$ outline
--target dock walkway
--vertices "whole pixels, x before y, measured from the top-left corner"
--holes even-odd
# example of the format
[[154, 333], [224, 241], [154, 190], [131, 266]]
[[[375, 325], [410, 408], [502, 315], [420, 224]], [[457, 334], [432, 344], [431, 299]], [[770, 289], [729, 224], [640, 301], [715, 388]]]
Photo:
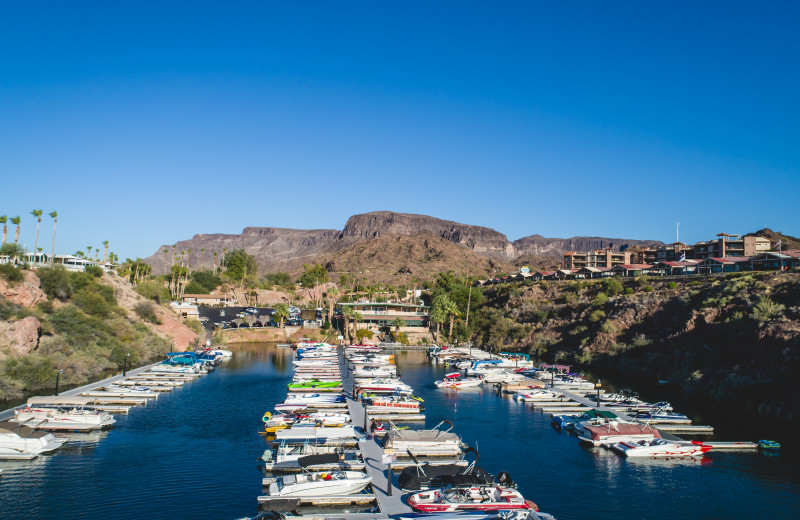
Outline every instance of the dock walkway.
[[[401, 500], [403, 492], [397, 485], [392, 473], [388, 471], [387, 465], [382, 462], [383, 450], [378, 444], [375, 438], [370, 436], [361, 438], [358, 443], [365, 464], [367, 473], [372, 477], [372, 488], [380, 510], [380, 514], [373, 514], [371, 518], [385, 518], [395, 515], [413, 513], [412, 509]], [[348, 398], [347, 402], [353, 426], [364, 428], [369, 419], [365, 409], [360, 401]], [[344, 388], [352, 391], [353, 385], [353, 378], [352, 371], [348, 369], [343, 349], [340, 349], [340, 367]], [[343, 515], [341, 517], [346, 518], [351, 515]], [[387, 472], [391, 481], [387, 480]]]
[[[137, 375], [143, 373], [160, 363], [158, 362], [133, 369], [127, 371], [125, 377], [121, 373], [114, 376], [95, 382], [65, 391], [59, 392], [59, 396], [79, 396], [81, 393], [91, 391], [109, 384], [114, 383], [132, 375]], [[0, 422], [14, 417], [14, 411], [26, 405], [20, 405], [0, 412]]]

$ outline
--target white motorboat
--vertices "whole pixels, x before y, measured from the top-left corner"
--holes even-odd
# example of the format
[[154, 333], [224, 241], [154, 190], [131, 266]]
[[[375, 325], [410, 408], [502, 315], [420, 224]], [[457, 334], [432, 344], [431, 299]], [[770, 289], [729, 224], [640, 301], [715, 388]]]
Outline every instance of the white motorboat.
[[33, 397], [28, 400], [27, 407], [15, 410], [15, 416], [11, 421], [25, 424], [36, 429], [49, 430], [57, 430], [80, 431], [100, 429], [112, 426], [116, 421], [109, 413], [91, 408], [92, 397]]
[[371, 397], [366, 400], [367, 408], [367, 413], [419, 413], [423, 408], [422, 399], [418, 397], [411, 397], [403, 395], [390, 395], [386, 396], [377, 396]]
[[51, 433], [36, 430], [18, 423], [4, 420], [0, 425], [0, 459], [7, 460], [27, 460], [32, 459], [43, 453], [51, 452], [61, 447], [64, 442], [56, 439]]
[[441, 491], [437, 490], [428, 490], [408, 496], [407, 502], [414, 510], [428, 512], [450, 512], [483, 510], [488, 511], [509, 510], [520, 509], [525, 510], [532, 509], [531, 505], [516, 489], [502, 487], [498, 485], [481, 485], [483, 486], [458, 487]]
[[319, 425], [329, 427], [338, 427], [348, 423], [351, 421], [350, 415], [345, 413], [327, 412], [318, 411], [309, 413], [286, 413], [273, 415], [265, 413], [264, 418], [265, 426], [268, 427], [302, 425]]
[[161, 363], [151, 368], [149, 372], [172, 374], [204, 374], [208, 372], [205, 368], [201, 368], [199, 364], [187, 365], [177, 365], [166, 363]]
[[[398, 456], [459, 456], [463, 451], [465, 446], [458, 435], [450, 431], [454, 425], [449, 421], [443, 421], [431, 430], [392, 430], [387, 433], [384, 439], [384, 449], [393, 449]], [[440, 430], [439, 427], [446, 423], [451, 426], [446, 430]]]
[[701, 442], [693, 441], [689, 442], [671, 441], [663, 439], [657, 438], [649, 440], [630, 441], [620, 442], [612, 445], [611, 448], [627, 457], [698, 457], [711, 450], [712, 446], [706, 445]]
[[348, 495], [360, 492], [370, 484], [372, 478], [365, 473], [356, 471], [346, 471], [332, 470], [327, 472], [306, 472], [295, 475], [286, 475], [278, 478], [269, 485], [268, 496], [273, 497], [305, 497], [339, 495]]
[[396, 375], [397, 371], [394, 365], [379, 366], [371, 365], [366, 365], [362, 366], [357, 366], [353, 367], [353, 376], [356, 378], [373, 378], [392, 377]]
[[345, 403], [344, 397], [340, 394], [334, 393], [323, 394], [315, 393], [289, 393], [283, 404], [302, 404], [311, 405], [321, 403], [335, 403], [340, 402]]
[[434, 383], [439, 388], [458, 388], [473, 387], [481, 385], [482, 379], [478, 377], [465, 377], [459, 372], [454, 372], [445, 375], [443, 379]]
[[560, 399], [566, 397], [562, 394], [542, 389], [525, 391], [516, 392], [513, 399], [523, 402], [531, 402]]
[[413, 389], [408, 385], [397, 379], [380, 378], [379, 378], [358, 382], [356, 385], [355, 394], [365, 394], [379, 393], [402, 394], [410, 395], [413, 393]]
[[532, 380], [525, 375], [504, 369], [488, 371], [483, 375], [482, 381], [489, 384], [500, 383], [517, 383], [525, 381], [533, 382]]

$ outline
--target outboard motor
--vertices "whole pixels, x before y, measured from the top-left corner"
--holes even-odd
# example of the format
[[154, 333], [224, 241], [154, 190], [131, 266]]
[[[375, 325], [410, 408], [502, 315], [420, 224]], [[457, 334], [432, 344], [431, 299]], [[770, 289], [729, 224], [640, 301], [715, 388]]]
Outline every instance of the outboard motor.
[[504, 487], [511, 488], [516, 488], [517, 484], [513, 480], [508, 472], [504, 471], [500, 471], [497, 475], [496, 479], [499, 484]]

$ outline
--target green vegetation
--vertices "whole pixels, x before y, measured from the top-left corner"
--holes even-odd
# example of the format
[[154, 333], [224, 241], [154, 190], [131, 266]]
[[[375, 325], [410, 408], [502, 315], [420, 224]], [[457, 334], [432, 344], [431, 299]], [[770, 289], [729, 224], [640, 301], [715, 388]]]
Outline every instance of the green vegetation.
[[156, 312], [153, 304], [148, 302], [139, 302], [134, 308], [135, 313], [143, 320], [154, 324], [158, 325], [162, 323]]
[[142, 282], [135, 287], [136, 292], [148, 299], [155, 301], [157, 303], [162, 303], [170, 300], [170, 290], [162, 284], [159, 280], [151, 279]]
[[[5, 319], [33, 316], [40, 322], [42, 334], [37, 349], [29, 355], [21, 357], [10, 356], [0, 361], [0, 400], [18, 398], [25, 392], [41, 391], [54, 385], [56, 371], [62, 370], [61, 380], [63, 385], [77, 385], [102, 376], [106, 372], [120, 369], [125, 359], [133, 365], [154, 361], [170, 349], [168, 341], [154, 334], [142, 322], [132, 322], [117, 301], [112, 287], [101, 284], [92, 272], [68, 272], [59, 266], [37, 270], [43, 289], [51, 299], [58, 299], [62, 304], [53, 306], [52, 301], [43, 302], [35, 309], [26, 309], [0, 300], [0, 318]], [[144, 308], [137, 307], [134, 311], [144, 319], [148, 314]]]
[[290, 315], [289, 309], [287, 304], [283, 303], [280, 303], [275, 306], [275, 310], [272, 316], [273, 320], [277, 320], [279, 322], [279, 326], [283, 329], [284, 322]]
[[191, 294], [209, 294], [222, 284], [222, 280], [212, 271], [206, 270], [204, 271], [195, 271], [191, 273], [189, 284], [186, 287], [185, 292]]
[[278, 272], [274, 273], [269, 273], [263, 276], [261, 280], [262, 284], [266, 285], [270, 285], [287, 286], [292, 284], [291, 276], [287, 273], [283, 272]]
[[765, 322], [770, 321], [782, 314], [785, 308], [784, 306], [775, 302], [767, 296], [763, 296], [753, 308], [753, 318], [760, 322]]
[[371, 339], [373, 338], [374, 334], [371, 330], [367, 329], [359, 329], [356, 333], [356, 337], [359, 343], [361, 343], [364, 338]]
[[20, 270], [11, 264], [0, 264], [0, 279], [2, 279], [9, 283], [10, 285], [14, 285], [24, 280], [24, 276]]
[[298, 281], [299, 283], [308, 288], [312, 288], [320, 284], [329, 282], [327, 270], [320, 264], [303, 264], [304, 272], [300, 277]]
[[244, 249], [237, 249], [227, 252], [224, 256], [223, 261], [226, 276], [233, 281], [240, 281], [246, 277], [254, 279], [257, 279], [258, 269], [256, 258], [252, 255], [246, 253]]

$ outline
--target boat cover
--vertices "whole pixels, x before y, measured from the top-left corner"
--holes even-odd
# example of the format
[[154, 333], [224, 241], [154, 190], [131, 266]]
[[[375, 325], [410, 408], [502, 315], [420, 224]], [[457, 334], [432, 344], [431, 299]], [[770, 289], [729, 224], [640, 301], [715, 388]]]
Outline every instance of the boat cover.
[[337, 463], [340, 461], [339, 455], [335, 453], [331, 453], [329, 454], [325, 454], [311, 455], [305, 456], [298, 458], [298, 464], [302, 467], [306, 467], [314, 465], [322, 464], [326, 464]]
[[493, 482], [493, 476], [478, 466], [473, 467], [468, 473], [464, 474], [465, 468], [454, 464], [440, 465], [423, 464], [422, 466], [411, 466], [404, 468], [398, 478], [398, 482], [403, 490], [416, 491], [431, 487], [437, 487], [489, 484]]
[[458, 443], [460, 439], [457, 434], [438, 430], [392, 430], [387, 436], [386, 441], [420, 442], [437, 443], [443, 442]]
[[28, 406], [45, 405], [63, 405], [84, 406], [88, 405], [94, 401], [94, 399], [87, 397], [55, 396], [38, 396], [29, 398], [27, 402]]
[[40, 438], [49, 434], [48, 432], [40, 431], [34, 429], [17, 422], [3, 421], [0, 424], [0, 433], [13, 433], [18, 435], [23, 438]]

